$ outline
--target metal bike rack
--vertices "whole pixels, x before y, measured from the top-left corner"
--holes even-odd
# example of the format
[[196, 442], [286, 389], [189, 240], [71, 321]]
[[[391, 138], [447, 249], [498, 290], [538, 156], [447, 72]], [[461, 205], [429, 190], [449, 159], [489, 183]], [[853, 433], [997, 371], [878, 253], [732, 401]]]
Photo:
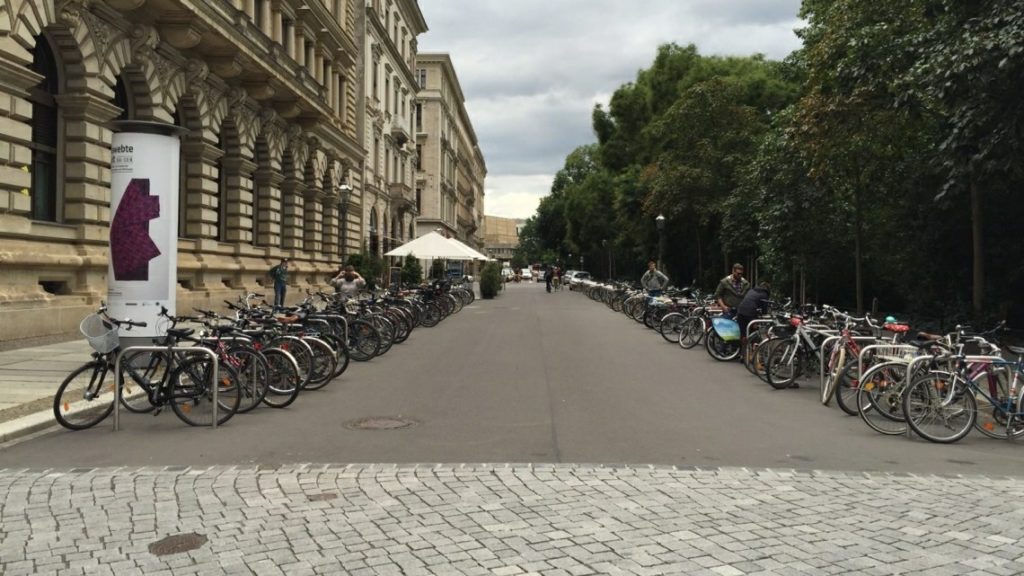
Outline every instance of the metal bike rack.
[[174, 353], [195, 354], [207, 355], [212, 361], [213, 367], [213, 409], [212, 428], [217, 428], [218, 410], [219, 366], [218, 357], [214, 351], [203, 347], [146, 346], [136, 346], [124, 349], [117, 356], [115, 363], [115, 379], [114, 432], [120, 430], [120, 406], [122, 394], [121, 361], [124, 356], [130, 352], [166, 352], [169, 358], [168, 370], [172, 369], [173, 365]]
[[775, 320], [769, 319], [754, 319], [748, 323], [745, 336], [749, 339], [749, 337], [752, 332], [751, 327], [756, 326], [762, 324], [773, 324]]
[[[825, 372], [825, 352], [829, 345], [836, 341], [841, 340], [843, 337], [840, 335], [829, 337], [823, 340], [820, 346], [819, 363], [819, 389], [824, 388]], [[854, 336], [850, 338], [856, 342], [877, 342], [877, 339], [873, 337], [861, 336]]]

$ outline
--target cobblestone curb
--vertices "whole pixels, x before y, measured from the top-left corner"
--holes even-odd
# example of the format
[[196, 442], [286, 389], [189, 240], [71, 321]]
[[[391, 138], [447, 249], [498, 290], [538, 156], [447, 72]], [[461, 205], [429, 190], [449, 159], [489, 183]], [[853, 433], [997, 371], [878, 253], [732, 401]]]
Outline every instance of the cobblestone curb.
[[[370, 465], [237, 466], [42, 470], [0, 470], [0, 573], [9, 576], [24, 574], [347, 574], [362, 575], [495, 574], [499, 575], [672, 574], [1024, 574], [1024, 486], [1013, 478], [951, 477], [733, 468], [692, 469], [569, 465]], [[197, 550], [159, 557], [150, 553], [149, 545], [167, 536], [188, 533], [203, 535], [209, 540]]]

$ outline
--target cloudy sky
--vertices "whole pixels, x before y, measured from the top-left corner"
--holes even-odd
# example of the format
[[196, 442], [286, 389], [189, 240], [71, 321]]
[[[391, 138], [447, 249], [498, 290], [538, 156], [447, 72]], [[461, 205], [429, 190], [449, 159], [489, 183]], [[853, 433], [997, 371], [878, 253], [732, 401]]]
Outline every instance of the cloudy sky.
[[605, 0], [418, 0], [430, 31], [419, 37], [419, 51], [450, 53], [488, 169], [485, 185], [485, 212], [489, 215], [523, 218], [533, 215], [540, 198], [549, 192], [552, 178], [575, 147], [595, 141], [589, 120], [594, 103], [606, 104], [617, 87], [635, 79], [638, 70], [649, 67], [660, 43], [695, 44], [702, 54], [735, 55], [763, 54], [779, 60], [800, 45], [793, 31], [798, 25], [799, 0], [643, 0], [632, 2]]

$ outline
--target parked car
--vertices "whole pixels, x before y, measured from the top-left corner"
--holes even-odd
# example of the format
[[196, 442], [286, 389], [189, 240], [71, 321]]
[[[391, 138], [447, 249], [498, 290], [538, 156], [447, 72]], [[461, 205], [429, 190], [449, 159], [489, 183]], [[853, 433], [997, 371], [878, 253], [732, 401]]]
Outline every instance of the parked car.
[[591, 277], [589, 272], [581, 271], [576, 271], [572, 276], [567, 282], [570, 290], [574, 290], [583, 284], [584, 281], [588, 281]]
[[531, 281], [533, 278], [532, 270], [529, 268], [523, 268], [521, 271], [522, 281]]
[[508, 282], [511, 281], [515, 274], [512, 268], [503, 268], [501, 271], [501, 276], [504, 282]]

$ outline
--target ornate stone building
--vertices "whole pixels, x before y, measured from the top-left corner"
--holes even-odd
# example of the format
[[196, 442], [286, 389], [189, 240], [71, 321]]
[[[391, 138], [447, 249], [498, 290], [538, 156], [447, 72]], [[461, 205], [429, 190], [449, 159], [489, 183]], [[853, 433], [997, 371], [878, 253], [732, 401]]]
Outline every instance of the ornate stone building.
[[486, 215], [484, 219], [485, 245], [487, 252], [490, 256], [505, 263], [509, 262], [513, 257], [519, 245], [519, 229], [525, 220]]
[[417, 53], [417, 37], [428, 30], [416, 0], [360, 0], [365, 2], [364, 67], [363, 96], [360, 100], [361, 140], [366, 153], [363, 168], [363, 189], [362, 222], [366, 237], [366, 248], [373, 253], [381, 254], [415, 237], [414, 222], [418, 214], [414, 192], [415, 144], [411, 136], [417, 88], [413, 68]]
[[418, 236], [439, 228], [451, 237], [455, 237], [479, 251], [484, 249], [483, 215], [484, 211], [484, 180], [486, 176], [486, 165], [466, 109], [463, 93], [449, 55], [442, 53], [421, 53], [416, 60], [416, 74], [420, 89], [416, 107], [415, 125], [417, 153], [416, 195], [420, 216], [417, 220]]
[[[378, 201], [376, 194], [359, 202], [365, 149], [358, 135], [360, 37], [355, 33], [364, 0], [2, 0], [0, 10], [0, 342], [72, 332], [106, 293], [112, 119], [140, 119], [176, 124], [189, 130], [182, 144], [178, 298], [179, 310], [205, 306], [269, 283], [265, 272], [282, 256], [293, 258], [293, 291], [321, 283], [349, 252], [360, 249], [364, 212]], [[409, 61], [416, 44], [386, 46]], [[412, 31], [424, 28], [417, 8], [409, 24]], [[404, 116], [411, 115], [409, 95]], [[383, 127], [393, 137], [392, 123]]]

